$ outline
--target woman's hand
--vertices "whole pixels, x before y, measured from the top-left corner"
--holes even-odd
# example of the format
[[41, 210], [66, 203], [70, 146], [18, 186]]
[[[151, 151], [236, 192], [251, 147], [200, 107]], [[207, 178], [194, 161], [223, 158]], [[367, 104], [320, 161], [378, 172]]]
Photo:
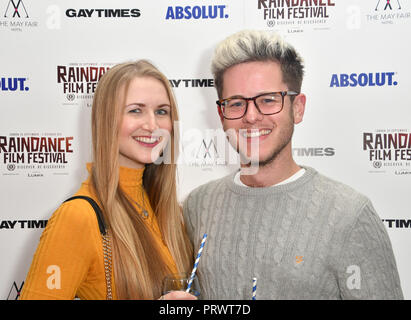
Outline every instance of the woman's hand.
[[160, 297], [159, 300], [197, 300], [197, 297], [189, 293], [187, 293], [184, 291], [172, 291]]

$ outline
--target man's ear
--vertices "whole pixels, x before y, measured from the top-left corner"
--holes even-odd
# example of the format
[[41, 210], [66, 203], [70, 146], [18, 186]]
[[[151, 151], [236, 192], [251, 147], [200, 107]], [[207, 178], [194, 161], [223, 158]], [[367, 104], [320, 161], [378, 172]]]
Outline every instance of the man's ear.
[[305, 110], [306, 98], [307, 97], [303, 94], [299, 94], [297, 97], [296, 95], [293, 102], [293, 106], [294, 122], [296, 124], [302, 122]]
[[220, 118], [221, 123], [224, 124], [224, 119], [221, 107], [219, 106], [217, 106], [218, 113]]

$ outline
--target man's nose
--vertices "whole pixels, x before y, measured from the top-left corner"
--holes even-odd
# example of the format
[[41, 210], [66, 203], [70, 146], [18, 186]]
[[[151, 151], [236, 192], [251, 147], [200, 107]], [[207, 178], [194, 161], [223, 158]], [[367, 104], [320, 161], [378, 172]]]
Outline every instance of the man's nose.
[[250, 123], [254, 123], [257, 121], [258, 121], [262, 120], [263, 116], [259, 111], [253, 100], [250, 100], [246, 102], [248, 105], [247, 110], [243, 118], [243, 121]]

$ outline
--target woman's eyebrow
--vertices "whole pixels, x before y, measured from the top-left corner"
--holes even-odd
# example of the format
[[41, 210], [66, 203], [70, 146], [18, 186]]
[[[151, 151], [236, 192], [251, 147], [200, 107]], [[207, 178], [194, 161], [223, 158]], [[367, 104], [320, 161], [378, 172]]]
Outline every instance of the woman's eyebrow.
[[142, 107], [143, 107], [147, 106], [143, 103], [133, 102], [128, 104], [127, 103], [126, 107], [133, 106], [134, 105]]

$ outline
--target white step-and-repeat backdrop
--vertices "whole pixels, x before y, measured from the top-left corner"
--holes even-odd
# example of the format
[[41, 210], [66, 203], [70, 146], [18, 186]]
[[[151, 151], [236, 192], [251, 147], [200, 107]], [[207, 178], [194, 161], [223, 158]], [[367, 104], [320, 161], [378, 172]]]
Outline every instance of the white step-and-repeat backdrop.
[[91, 160], [90, 116], [92, 96], [101, 75], [115, 63], [144, 58], [152, 61], [169, 77], [179, 103], [181, 140], [181, 154], [179, 160], [179, 196], [181, 200], [195, 187], [229, 173], [236, 166], [225, 158], [220, 136], [222, 132], [215, 105], [216, 95], [210, 70], [211, 56], [215, 45], [226, 36], [245, 28], [277, 31], [293, 44], [305, 59], [306, 70], [303, 91], [308, 97], [304, 122], [296, 127], [293, 152], [298, 163], [314, 167], [324, 174], [348, 184], [369, 197], [375, 206], [392, 241], [405, 298], [411, 299], [411, 259], [409, 247], [411, 240], [411, 211], [409, 203], [411, 191], [411, 104], [410, 100], [411, 46], [411, 0], [156, 0], [124, 1], [0, 0], [0, 299], [16, 299], [21, 289], [40, 235], [53, 211], [78, 188], [80, 183], [87, 175], [85, 163]]

